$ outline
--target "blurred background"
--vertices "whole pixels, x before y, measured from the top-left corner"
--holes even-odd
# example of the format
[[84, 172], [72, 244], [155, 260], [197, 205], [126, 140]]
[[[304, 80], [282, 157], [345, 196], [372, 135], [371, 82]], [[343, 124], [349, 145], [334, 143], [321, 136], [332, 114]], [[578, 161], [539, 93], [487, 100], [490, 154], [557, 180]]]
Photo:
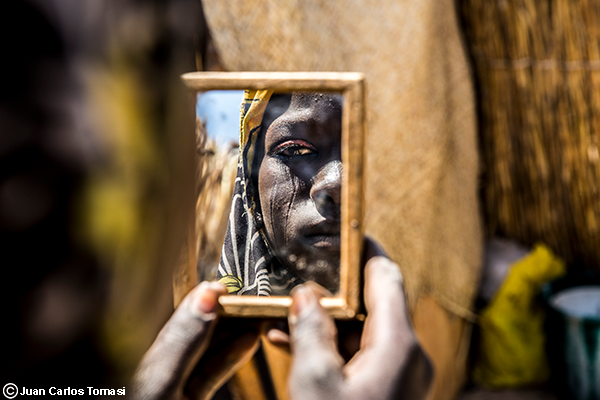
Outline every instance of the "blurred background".
[[[195, 70], [226, 71], [359, 71], [367, 78], [366, 231], [381, 243], [404, 273], [413, 321], [422, 344], [433, 360], [437, 372], [430, 399], [600, 397], [599, 316], [593, 312], [572, 323], [573, 336], [549, 337], [546, 325], [563, 333], [566, 310], [554, 315], [557, 301], [546, 301], [557, 291], [596, 282], [600, 258], [600, 136], [600, 2], [593, 0], [503, 0], [484, 2], [465, 0], [422, 0], [333, 2], [180, 0], [142, 1], [13, 0], [0, 5], [0, 231], [7, 287], [1, 294], [6, 308], [2, 381], [30, 387], [89, 385], [125, 386], [139, 359], [183, 295], [219, 261], [237, 157], [235, 143], [213, 139], [210, 126], [194, 119], [216, 103], [208, 97], [198, 101], [184, 90], [179, 74]], [[249, 363], [218, 396], [225, 398], [285, 398], [285, 376], [290, 356], [266, 347], [263, 359]], [[568, 362], [568, 371], [584, 371], [570, 379], [581, 392], [563, 382]], [[564, 275], [561, 285], [543, 286]], [[568, 354], [585, 354], [569, 362]]]
[[140, 357], [173, 310], [173, 272], [180, 260], [194, 202], [194, 110], [178, 77], [181, 73], [195, 69], [196, 45], [203, 33], [199, 2], [14, 1], [0, 5], [2, 66], [0, 116], [1, 179], [0, 190], [0, 220], [7, 288], [1, 292], [6, 309], [2, 381], [28, 387], [124, 385]]

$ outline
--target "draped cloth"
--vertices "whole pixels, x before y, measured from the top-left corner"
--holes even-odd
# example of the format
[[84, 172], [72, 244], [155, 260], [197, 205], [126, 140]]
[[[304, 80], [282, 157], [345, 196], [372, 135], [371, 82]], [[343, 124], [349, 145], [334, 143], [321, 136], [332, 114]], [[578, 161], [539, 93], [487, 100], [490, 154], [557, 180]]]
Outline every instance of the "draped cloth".
[[258, 197], [258, 191], [253, 182], [252, 176], [257, 173], [261, 160], [257, 159], [257, 143], [261, 143], [259, 137], [264, 134], [263, 117], [273, 91], [266, 90], [246, 90], [241, 109], [240, 136], [240, 155], [227, 231], [217, 274], [217, 280], [225, 285], [230, 294], [266, 296], [287, 294], [291, 288], [303, 282], [302, 280], [284, 268], [271, 247], [264, 232]]
[[203, 0], [204, 13], [223, 67], [230, 71], [355, 71], [365, 73], [367, 88], [367, 132], [365, 156], [365, 232], [379, 242], [393, 260], [399, 264], [405, 279], [407, 296], [419, 338], [435, 365], [435, 382], [429, 399], [449, 400], [455, 397], [464, 380], [467, 362], [469, 329], [463, 317], [470, 318], [479, 280], [482, 255], [482, 234], [478, 200], [478, 154], [476, 112], [472, 78], [460, 28], [456, 3], [452, 0], [402, 0], [378, 2], [367, 0], [340, 2], [272, 0]]

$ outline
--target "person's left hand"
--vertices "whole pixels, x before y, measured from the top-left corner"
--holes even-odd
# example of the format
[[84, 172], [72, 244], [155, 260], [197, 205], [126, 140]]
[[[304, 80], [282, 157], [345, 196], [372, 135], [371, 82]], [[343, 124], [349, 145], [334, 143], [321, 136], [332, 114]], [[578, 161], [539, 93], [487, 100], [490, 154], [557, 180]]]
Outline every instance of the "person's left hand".
[[424, 399], [432, 385], [433, 371], [431, 363], [418, 341], [410, 320], [405, 295], [402, 275], [397, 265], [389, 259], [375, 242], [367, 239], [365, 243], [365, 306], [368, 313], [360, 341], [356, 340], [356, 352], [347, 363], [340, 350], [352, 350], [352, 340], [347, 342], [351, 345], [346, 347], [344, 338], [339, 337], [334, 321], [318, 301], [329, 293], [314, 282], [309, 282], [295, 288], [292, 294], [293, 300], [289, 315], [290, 335], [273, 328], [266, 335], [272, 343], [291, 346], [293, 358], [289, 379], [289, 393], [291, 399], [335, 399], [339, 400], [376, 399], [397, 399], [401, 398]]
[[251, 358], [257, 349], [260, 330], [260, 322], [255, 320], [231, 320], [223, 319], [217, 323], [218, 297], [226, 293], [225, 286], [215, 282], [203, 282], [188, 294], [158, 335], [155, 341], [144, 356], [138, 368], [133, 381], [133, 399], [181, 399], [186, 398], [209, 399], [220, 386]]

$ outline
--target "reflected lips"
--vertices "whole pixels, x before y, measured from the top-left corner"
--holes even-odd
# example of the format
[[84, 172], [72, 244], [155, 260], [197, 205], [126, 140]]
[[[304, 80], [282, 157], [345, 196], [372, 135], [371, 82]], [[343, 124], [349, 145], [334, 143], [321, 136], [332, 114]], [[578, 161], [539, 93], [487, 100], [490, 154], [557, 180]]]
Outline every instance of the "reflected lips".
[[310, 234], [304, 236], [305, 240], [312, 246], [324, 249], [339, 250], [341, 242], [340, 235], [339, 233], [320, 233], [316, 234]]
[[334, 221], [324, 220], [304, 230], [303, 237], [303, 241], [309, 246], [324, 250], [340, 251], [341, 242], [340, 231], [340, 225], [339, 221]]

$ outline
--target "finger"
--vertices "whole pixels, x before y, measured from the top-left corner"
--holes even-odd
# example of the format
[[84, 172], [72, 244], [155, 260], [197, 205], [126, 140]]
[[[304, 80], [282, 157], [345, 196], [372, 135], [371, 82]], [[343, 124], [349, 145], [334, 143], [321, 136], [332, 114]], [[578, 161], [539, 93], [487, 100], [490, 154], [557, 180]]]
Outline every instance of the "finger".
[[290, 343], [290, 339], [289, 334], [281, 330], [277, 329], [270, 329], [266, 331], [266, 339], [274, 345], [282, 347], [289, 347]]
[[290, 349], [290, 340], [289, 329], [287, 323], [283, 320], [267, 321], [264, 328], [265, 334], [266, 339], [272, 344], [276, 346], [286, 349], [289, 353]]
[[384, 349], [386, 345], [400, 339], [402, 342], [413, 337], [412, 327], [409, 318], [403, 283], [403, 278], [398, 265], [385, 256], [374, 256], [367, 263], [365, 267], [365, 290], [364, 294], [366, 311], [369, 317], [366, 321], [362, 339], [361, 348], [370, 347]]
[[[365, 303], [368, 314], [362, 338], [360, 351], [348, 364], [345, 371], [355, 390], [369, 390], [368, 388], [391, 391], [397, 394], [402, 393], [417, 396], [425, 395], [431, 379], [431, 368], [428, 360], [418, 343], [410, 321], [403, 285], [402, 275], [397, 265], [385, 256], [375, 255], [368, 260], [365, 269]], [[368, 395], [378, 395], [376, 392]]]
[[323, 295], [323, 291], [315, 284], [304, 284], [296, 288], [292, 293], [293, 301], [291, 306], [289, 319], [291, 334], [291, 343], [293, 358], [289, 382], [290, 397], [301, 396], [301, 398], [333, 398], [339, 394], [338, 390], [342, 388], [343, 380], [342, 367], [343, 361], [337, 351], [336, 344], [336, 331], [334, 322], [318, 302]]
[[226, 293], [225, 287], [215, 282], [203, 282], [189, 293], [160, 332], [157, 338], [143, 358], [134, 378], [134, 391], [139, 398], [163, 398], [183, 392], [183, 385], [197, 361], [206, 348], [217, 319], [218, 301], [219, 296]]

